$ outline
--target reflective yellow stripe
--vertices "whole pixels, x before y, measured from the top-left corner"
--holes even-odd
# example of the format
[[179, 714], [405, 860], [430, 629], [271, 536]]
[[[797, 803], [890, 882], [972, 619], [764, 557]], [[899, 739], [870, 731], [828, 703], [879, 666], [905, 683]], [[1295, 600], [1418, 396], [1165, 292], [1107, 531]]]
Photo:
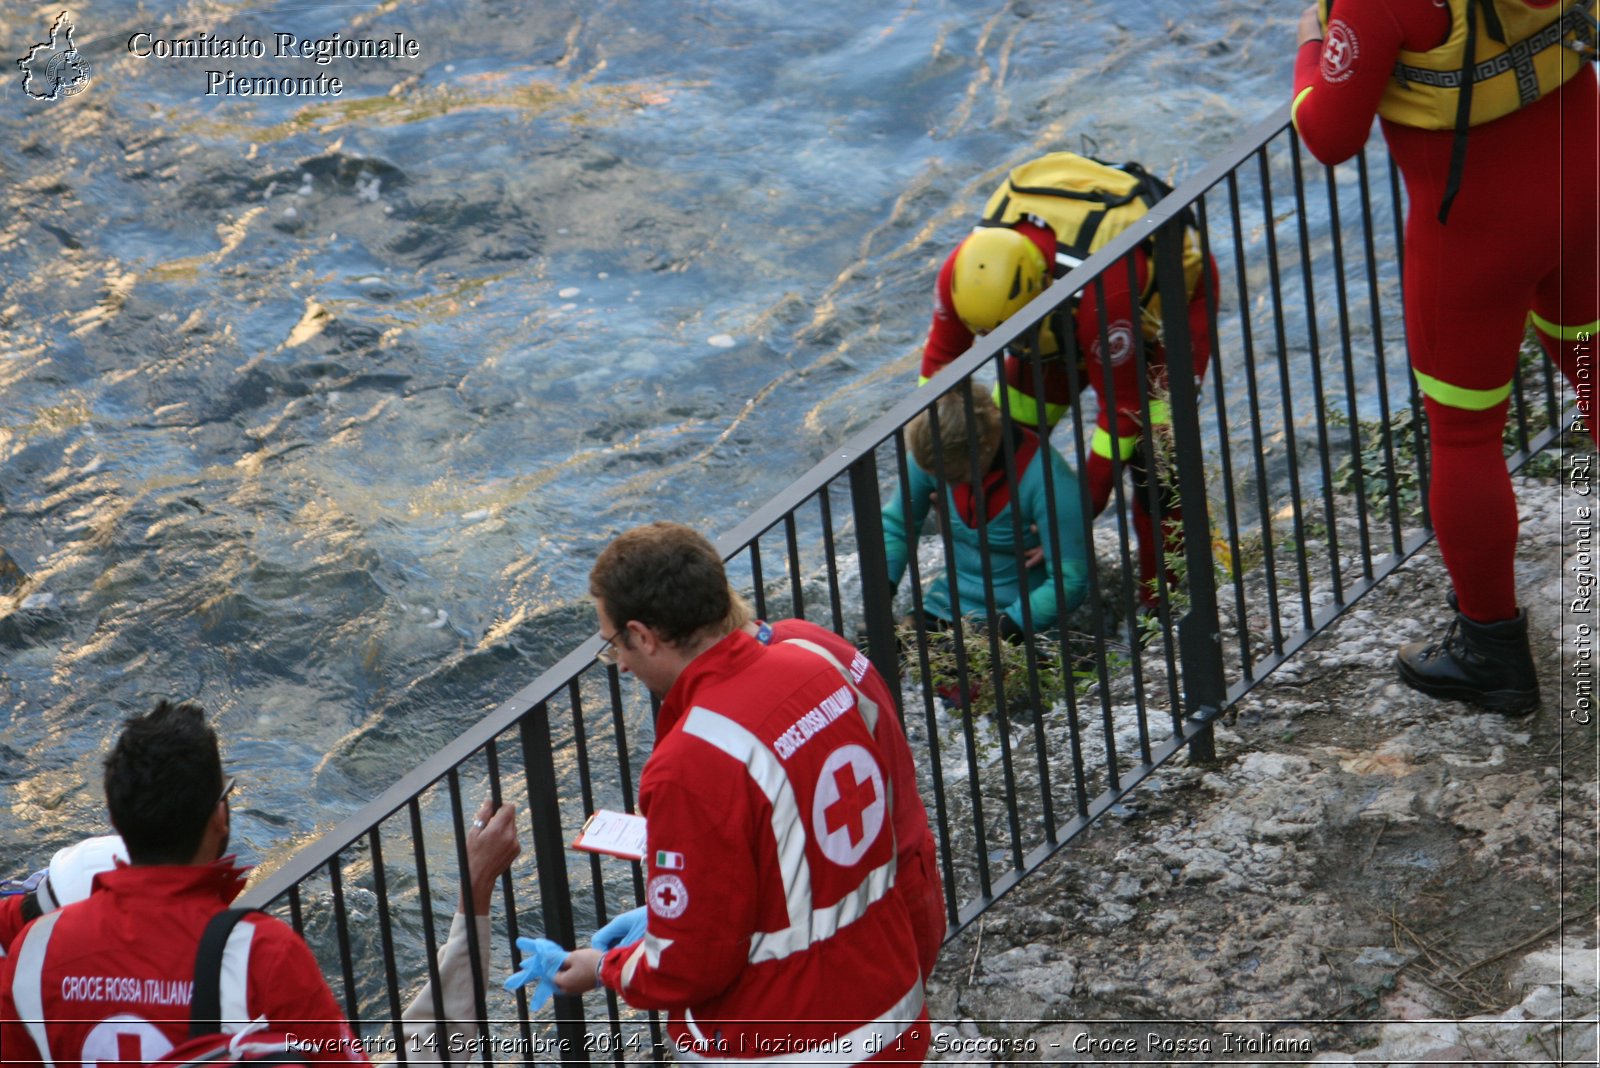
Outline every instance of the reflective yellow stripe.
[[1587, 340], [1600, 330], [1600, 320], [1577, 326], [1564, 326], [1552, 323], [1531, 311], [1529, 317], [1536, 328], [1544, 334], [1562, 341], [1570, 341]]
[[919, 374], [918, 385], [920, 387], [930, 381], [930, 376], [920, 375]]
[[1488, 390], [1471, 389], [1450, 384], [1419, 371], [1414, 371], [1415, 377], [1421, 391], [1428, 397], [1445, 406], [1473, 411], [1487, 410], [1505, 401], [1509, 397], [1513, 383], [1509, 381], [1502, 387]]
[[1138, 435], [1113, 439], [1109, 432], [1102, 428], [1096, 428], [1091, 443], [1091, 451], [1097, 455], [1107, 459], [1113, 458], [1113, 440], [1116, 444], [1117, 458], [1125, 462], [1134, 456], [1142, 436]]
[[[1038, 407], [1035, 398], [1012, 386], [1006, 386], [1010, 418], [1026, 426], [1037, 427], [1039, 423]], [[1044, 410], [1046, 428], [1053, 428], [1068, 410], [1068, 405], [1046, 402]], [[993, 396], [997, 405], [1006, 410], [1001, 398], [1001, 387], [998, 382], [993, 391]]]
[[1311, 92], [1314, 86], [1308, 86], [1296, 95], [1291, 107], [1291, 122], [1295, 127], [1297, 133], [1300, 133], [1297, 121], [1297, 116], [1298, 110], [1302, 103]]
[[1150, 417], [1152, 425], [1169, 425], [1171, 421], [1171, 411], [1170, 406], [1167, 402], [1153, 399], [1150, 403]]

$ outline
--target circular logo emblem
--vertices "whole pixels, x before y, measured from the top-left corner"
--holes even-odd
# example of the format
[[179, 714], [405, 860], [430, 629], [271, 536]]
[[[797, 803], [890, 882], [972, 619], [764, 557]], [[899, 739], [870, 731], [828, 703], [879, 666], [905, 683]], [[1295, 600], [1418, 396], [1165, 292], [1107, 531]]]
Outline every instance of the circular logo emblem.
[[666, 874], [657, 876], [650, 880], [647, 889], [647, 896], [651, 912], [665, 919], [674, 919], [682, 915], [686, 909], [688, 901], [688, 893], [682, 879], [675, 875]]
[[[1109, 359], [1112, 366], [1120, 366], [1134, 355], [1135, 340], [1131, 323], [1127, 320], [1119, 320], [1109, 325], [1106, 334], [1106, 340], [1109, 351]], [[1099, 355], [1100, 341], [1097, 339], [1094, 344], [1096, 359]]]
[[54, 87], [57, 94], [74, 97], [87, 88], [90, 78], [91, 68], [77, 50], [55, 53], [46, 64], [47, 83]]
[[812, 829], [823, 855], [836, 864], [847, 867], [858, 863], [877, 838], [887, 815], [887, 799], [882, 771], [872, 754], [863, 746], [852, 744], [837, 748], [826, 760], [818, 779], [813, 802]]
[[165, 1055], [174, 1047], [160, 1029], [150, 1022], [134, 1014], [118, 1014], [107, 1018], [95, 1026], [84, 1038], [80, 1060], [84, 1068], [91, 1068], [100, 1063], [118, 1064], [154, 1062]]
[[1358, 39], [1342, 19], [1336, 19], [1329, 25], [1323, 44], [1321, 59], [1321, 73], [1326, 83], [1337, 84], [1346, 81], [1353, 75], [1355, 63], [1359, 57]]

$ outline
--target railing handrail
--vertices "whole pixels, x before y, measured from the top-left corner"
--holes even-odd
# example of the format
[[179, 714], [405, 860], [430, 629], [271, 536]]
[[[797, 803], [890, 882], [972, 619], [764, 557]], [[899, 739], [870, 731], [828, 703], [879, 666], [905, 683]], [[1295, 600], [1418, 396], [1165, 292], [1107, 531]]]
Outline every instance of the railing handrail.
[[[1241, 134], [1218, 156], [1100, 249], [955, 359], [928, 388], [911, 391], [714, 542], [727, 560], [781, 521], [800, 504], [844, 474], [854, 462], [871, 453], [938, 398], [989, 363], [1033, 325], [1083, 289], [1192, 204], [1288, 125], [1290, 108], [1286, 103]], [[592, 662], [603, 642], [597, 632], [380, 794], [297, 851], [243, 895], [241, 905], [267, 906], [326, 864], [490, 742], [508, 730], [535, 707], [552, 699]]]

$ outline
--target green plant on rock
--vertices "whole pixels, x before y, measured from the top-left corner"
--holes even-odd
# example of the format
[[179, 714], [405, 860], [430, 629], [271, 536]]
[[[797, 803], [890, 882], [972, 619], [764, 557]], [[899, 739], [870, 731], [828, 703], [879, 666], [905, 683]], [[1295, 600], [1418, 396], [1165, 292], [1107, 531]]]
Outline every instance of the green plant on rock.
[[[996, 712], [994, 648], [997, 644], [1009, 715], [1014, 716], [1035, 704], [1030, 693], [1030, 649], [1038, 681], [1037, 711], [1042, 713], [1064, 698], [1070, 684], [1081, 694], [1099, 677], [1092, 663], [1079, 663], [1069, 651], [1068, 669], [1063, 669], [1061, 639], [1050, 632], [1017, 642], [1001, 640], [994, 644], [980, 626], [969, 622], [963, 631], [968, 707], [974, 717], [992, 717]], [[954, 633], [926, 633], [930, 685], [936, 692], [955, 693], [963, 689]], [[896, 631], [903, 649], [916, 650], [919, 629], [906, 621]]]
[[[1386, 424], [1383, 420], [1361, 420], [1355, 426], [1360, 467], [1347, 449], [1341, 445], [1332, 483], [1337, 492], [1363, 495], [1369, 508], [1375, 511], [1388, 509], [1392, 497], [1403, 519], [1414, 521], [1420, 519], [1423, 507], [1418, 446], [1420, 433], [1415, 413], [1406, 406], [1392, 413]], [[1351, 425], [1346, 413], [1330, 407], [1326, 413], [1329, 425], [1347, 427]]]

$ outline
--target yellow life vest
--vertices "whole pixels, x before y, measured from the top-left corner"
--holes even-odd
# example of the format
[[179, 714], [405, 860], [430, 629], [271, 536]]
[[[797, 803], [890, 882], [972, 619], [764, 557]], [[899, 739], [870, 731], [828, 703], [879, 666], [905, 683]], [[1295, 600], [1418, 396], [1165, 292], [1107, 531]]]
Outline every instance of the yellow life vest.
[[[1014, 225], [1032, 215], [1051, 226], [1057, 240], [1056, 277], [1060, 277], [1127, 229], [1172, 190], [1135, 163], [1114, 165], [1070, 152], [1054, 152], [1015, 167], [985, 205], [982, 225]], [[1140, 297], [1144, 332], [1149, 341], [1159, 340], [1161, 309], [1153, 262]], [[1191, 223], [1184, 231], [1185, 300], [1194, 292], [1202, 272], [1202, 259], [1197, 235]], [[1040, 341], [1040, 353], [1048, 355], [1058, 350], [1053, 334], [1068, 330], [1066, 324], [1046, 325]]]
[[[1526, 106], [1559, 87], [1577, 73], [1586, 59], [1577, 46], [1593, 40], [1592, 0], [1558, 0], [1542, 5], [1519, 0], [1471, 0], [1470, 7], [1478, 13], [1476, 28], [1468, 22], [1469, 0], [1443, 0], [1451, 12], [1451, 30], [1445, 42], [1426, 52], [1401, 51], [1377, 111], [1396, 123], [1427, 129], [1455, 129], [1460, 89], [1468, 69], [1473, 83], [1468, 126], [1485, 124]], [[1320, 15], [1325, 32], [1335, 0], [1319, 0]], [[1473, 41], [1472, 56], [1467, 55], [1469, 37]]]

